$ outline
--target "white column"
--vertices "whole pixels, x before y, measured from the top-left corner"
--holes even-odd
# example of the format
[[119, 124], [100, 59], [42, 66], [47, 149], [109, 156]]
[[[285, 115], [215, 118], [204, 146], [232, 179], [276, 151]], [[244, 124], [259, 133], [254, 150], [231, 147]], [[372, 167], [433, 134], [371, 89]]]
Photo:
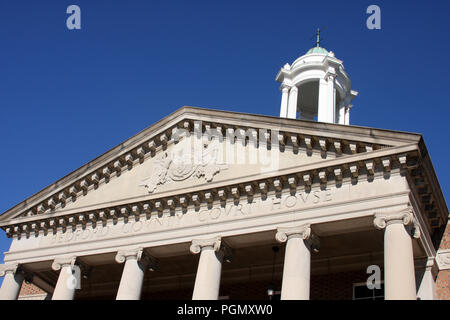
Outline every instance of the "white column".
[[436, 288], [435, 277], [433, 273], [433, 267], [435, 267], [437, 272], [437, 267], [434, 263], [434, 258], [430, 257], [427, 261], [425, 269], [419, 287], [417, 291], [417, 297], [423, 300], [436, 300]]
[[327, 74], [326, 79], [319, 79], [319, 90], [318, 113], [318, 121], [320, 122], [335, 123], [335, 89], [334, 82], [335, 76], [332, 74]]
[[[385, 229], [384, 234], [384, 270], [385, 292], [385, 300], [417, 300], [414, 262], [412, 240], [409, 231], [404, 227], [413, 224], [414, 220], [412, 209], [408, 208], [402, 211], [394, 213], [375, 213], [374, 226], [379, 229]], [[414, 237], [420, 237], [417, 227], [414, 233]]]
[[311, 237], [312, 237], [310, 225], [302, 225], [302, 226], [287, 228], [277, 228], [276, 238], [279, 243], [286, 242], [285, 257], [284, 263], [281, 296], [281, 300], [309, 300], [310, 290], [311, 246]]
[[0, 265], [0, 276], [4, 276], [4, 277], [0, 291], [0, 300], [16, 300], [19, 294], [21, 286], [23, 282], [24, 278], [24, 274], [18, 268], [18, 263], [12, 264], [6, 264]]
[[52, 300], [73, 300], [76, 288], [79, 287], [79, 283], [76, 281], [81, 281], [74, 276], [75, 271], [75, 267], [76, 257], [72, 256], [70, 257], [63, 257], [55, 259], [52, 265], [52, 269], [56, 271], [60, 270], [59, 276], [53, 293]]
[[352, 105], [348, 105], [345, 109], [345, 123], [343, 124], [347, 125], [350, 125], [350, 111], [352, 107]]
[[138, 248], [136, 249], [126, 250], [118, 252], [115, 259], [119, 263], [125, 263], [117, 295], [115, 300], [139, 300], [141, 296], [142, 287], [145, 271], [148, 266], [148, 260], [143, 253], [143, 248]]
[[280, 117], [284, 118], [287, 117], [288, 109], [288, 102], [289, 88], [287, 87], [282, 87], [282, 96], [280, 112]]
[[216, 238], [209, 239], [193, 240], [189, 250], [194, 254], [200, 253], [200, 255], [193, 293], [192, 300], [217, 300], [219, 296], [221, 274], [223, 255], [221, 251], [221, 237], [214, 237]]
[[338, 123], [341, 124], [345, 124], [346, 118], [346, 108], [345, 104], [342, 103], [339, 107], [338, 112], [339, 110], [339, 116]]
[[298, 92], [298, 88], [295, 86], [290, 89], [289, 94], [288, 109], [287, 118], [294, 119], [298, 118], [297, 117], [297, 108]]

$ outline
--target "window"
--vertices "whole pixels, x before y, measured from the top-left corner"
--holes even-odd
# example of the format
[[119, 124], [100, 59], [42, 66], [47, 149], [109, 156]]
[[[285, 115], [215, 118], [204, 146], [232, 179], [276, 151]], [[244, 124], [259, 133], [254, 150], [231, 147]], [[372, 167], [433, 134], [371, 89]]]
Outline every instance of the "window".
[[380, 285], [380, 289], [370, 289], [368, 288], [366, 283], [357, 283], [353, 284], [353, 300], [384, 300], [384, 281], [381, 281]]

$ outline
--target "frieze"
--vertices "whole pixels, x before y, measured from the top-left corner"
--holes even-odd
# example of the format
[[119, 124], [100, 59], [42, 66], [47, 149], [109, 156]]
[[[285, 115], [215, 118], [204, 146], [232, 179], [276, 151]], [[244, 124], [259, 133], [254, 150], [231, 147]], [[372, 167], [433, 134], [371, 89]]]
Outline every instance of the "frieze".
[[219, 223], [224, 221], [231, 220], [253, 216], [262, 216], [275, 213], [296, 210], [332, 201], [334, 193], [329, 189], [298, 193], [294, 195], [290, 194], [279, 197], [273, 195], [266, 198], [259, 198], [255, 199], [251, 202], [229, 203], [222, 205], [218, 203], [209, 208], [201, 206], [198, 210], [190, 209], [183, 213], [182, 211], [168, 212], [161, 214], [152, 214], [148, 219], [144, 217], [137, 220], [130, 220], [125, 224], [122, 220], [115, 224], [111, 222], [105, 225], [99, 224], [95, 227], [91, 225], [73, 230], [68, 230], [64, 233], [59, 231], [55, 234], [41, 235], [40, 247], [51, 246], [56, 244], [75, 243], [112, 238], [156, 231], [174, 229], [198, 225], [205, 223]]

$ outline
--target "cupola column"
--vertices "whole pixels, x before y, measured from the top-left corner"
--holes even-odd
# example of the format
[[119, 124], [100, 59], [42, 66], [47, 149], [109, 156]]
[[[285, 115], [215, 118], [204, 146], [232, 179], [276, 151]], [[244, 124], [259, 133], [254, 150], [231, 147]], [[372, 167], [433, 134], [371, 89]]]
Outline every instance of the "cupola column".
[[294, 119], [298, 118], [297, 117], [297, 110], [298, 92], [298, 88], [295, 86], [291, 88], [289, 92], [288, 111], [287, 118]]
[[346, 125], [350, 125], [350, 110], [352, 106], [353, 105], [348, 105], [345, 109], [345, 120], [344, 124]]
[[335, 123], [335, 115], [336, 111], [335, 106], [335, 88], [334, 83], [335, 75], [331, 74], [327, 74], [325, 79], [320, 79], [319, 82], [318, 120], [320, 122]]
[[289, 92], [289, 88], [285, 86], [283, 86], [281, 90], [282, 90], [282, 96], [280, 112], [280, 117], [284, 118], [287, 117], [288, 109], [288, 102]]

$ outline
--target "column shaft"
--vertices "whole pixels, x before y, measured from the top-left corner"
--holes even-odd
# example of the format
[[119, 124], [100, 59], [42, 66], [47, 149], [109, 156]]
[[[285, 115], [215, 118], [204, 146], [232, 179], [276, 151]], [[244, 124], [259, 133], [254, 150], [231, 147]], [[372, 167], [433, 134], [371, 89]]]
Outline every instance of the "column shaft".
[[139, 300], [141, 296], [143, 281], [145, 272], [149, 265], [151, 258], [148, 254], [144, 252], [143, 248], [140, 247], [131, 249], [118, 251], [115, 260], [119, 263], [125, 263], [118, 291], [116, 296], [116, 300]]
[[142, 287], [144, 276], [144, 271], [135, 257], [128, 257], [125, 263], [119, 287], [117, 295], [115, 300], [139, 300], [141, 296]]
[[411, 237], [406, 230], [403, 224], [399, 223], [393, 223], [386, 226], [384, 237], [384, 250], [385, 278], [385, 300], [416, 300], [416, 291], [415, 274], [413, 253]]
[[282, 97], [280, 111], [280, 117], [284, 118], [287, 117], [288, 108], [288, 104], [289, 88], [285, 87], [283, 87], [282, 90]]
[[20, 290], [22, 284], [24, 279], [24, 275], [21, 273], [16, 273], [11, 271], [7, 271], [5, 274], [2, 285], [0, 289], [0, 300], [16, 300], [18, 297]]
[[340, 107], [339, 105], [339, 116], [338, 123], [341, 124], [345, 124], [345, 115], [346, 117], [345, 113], [346, 107], [345, 105], [341, 105]]
[[194, 300], [218, 300], [220, 285], [223, 256], [223, 251], [220, 237], [216, 237], [211, 239], [205, 239], [193, 240], [190, 249], [193, 254], [200, 254], [198, 266], [192, 298]]
[[192, 300], [217, 300], [219, 296], [220, 281], [221, 275], [222, 263], [221, 259], [217, 255], [213, 248], [203, 248], [201, 252], [198, 266]]
[[346, 125], [350, 125], [350, 107], [346, 107], [345, 110], [345, 119], [344, 124]]
[[328, 80], [320, 79], [319, 84], [319, 90], [318, 113], [318, 121], [320, 122], [335, 123], [335, 94], [334, 81], [334, 77], [330, 76]]
[[281, 293], [281, 300], [309, 300], [310, 290], [310, 251], [309, 246], [300, 236], [292, 236], [287, 240], [283, 272], [282, 288]]
[[312, 242], [314, 242], [314, 248], [318, 250], [319, 239], [313, 235], [309, 224], [305, 224], [305, 225], [293, 227], [285, 227], [277, 229], [276, 240], [281, 243], [286, 242], [285, 257], [283, 271], [283, 275], [281, 293], [281, 300], [308, 300], [310, 296], [310, 285], [311, 251]]
[[69, 264], [64, 264], [61, 268], [55, 289], [53, 293], [52, 300], [73, 300], [75, 292], [76, 284], [74, 281], [73, 266]]
[[287, 118], [294, 119], [298, 118], [297, 117], [297, 108], [298, 92], [298, 88], [294, 86], [294, 87], [291, 88], [289, 94], [288, 109]]

